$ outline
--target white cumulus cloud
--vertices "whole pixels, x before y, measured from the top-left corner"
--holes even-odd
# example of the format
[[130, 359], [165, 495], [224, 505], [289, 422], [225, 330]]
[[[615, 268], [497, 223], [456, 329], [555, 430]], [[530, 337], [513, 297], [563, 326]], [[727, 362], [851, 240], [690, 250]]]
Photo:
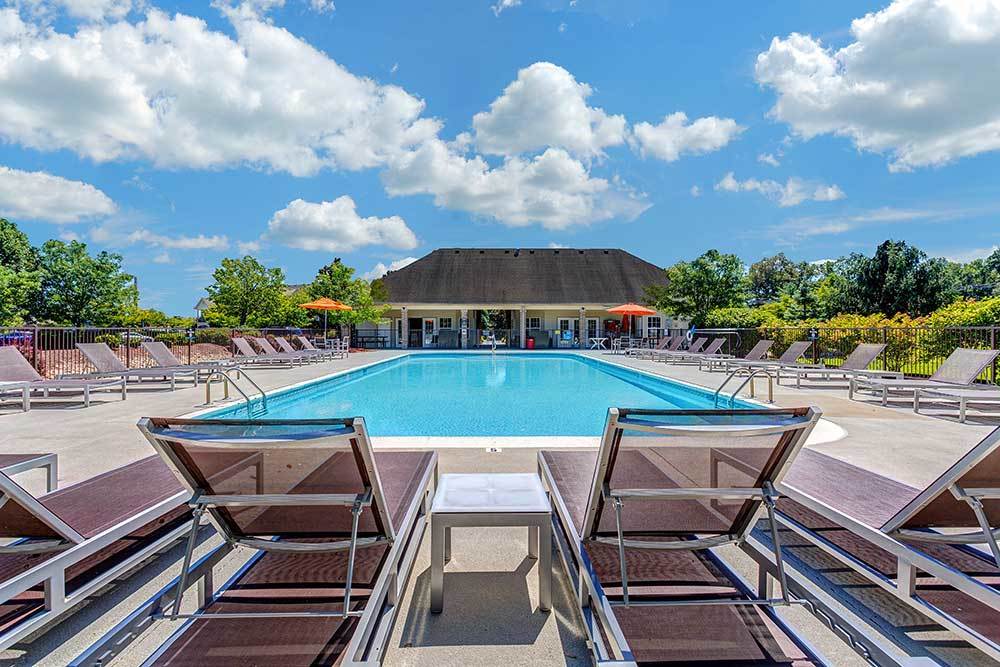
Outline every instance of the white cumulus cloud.
[[570, 72], [560, 66], [546, 62], [537, 62], [519, 71], [517, 77], [490, 106], [489, 110], [475, 114], [473, 121], [476, 146], [487, 154], [510, 155], [534, 151], [548, 147], [561, 147], [577, 155], [586, 157], [602, 155], [605, 147], [622, 144], [625, 140], [626, 121], [623, 115], [607, 115], [602, 109], [587, 106], [587, 98], [594, 92], [587, 84], [578, 82]]
[[700, 118], [690, 123], [686, 114], [679, 111], [666, 116], [660, 124], [654, 125], [647, 122], [640, 122], [633, 126], [634, 143], [642, 156], [651, 156], [669, 162], [677, 161], [683, 154], [699, 155], [719, 150], [739, 135], [745, 128], [739, 125], [732, 119], [712, 116]]
[[491, 9], [496, 16], [499, 16], [504, 10], [519, 6], [522, 0], [498, 0], [495, 4], [491, 6]]
[[382, 262], [378, 262], [372, 269], [362, 275], [363, 278], [370, 281], [383, 277], [388, 272], [398, 270], [416, 261], [418, 257], [405, 257], [390, 262], [388, 265]]
[[141, 158], [161, 167], [212, 168], [247, 165], [308, 176], [325, 167], [355, 170], [381, 165], [389, 155], [436, 135], [441, 124], [421, 116], [425, 103], [397, 86], [383, 85], [355, 75], [301, 39], [246, 10], [222, 9], [232, 22], [233, 35], [210, 29], [202, 19], [150, 9], [140, 21], [88, 24], [66, 33], [23, 21], [15, 9], [0, 9], [0, 138], [39, 150], [68, 150], [95, 161]]
[[229, 239], [224, 235], [216, 235], [208, 236], [201, 234], [194, 236], [181, 235], [177, 236], [169, 236], [158, 234], [144, 228], [140, 228], [128, 233], [122, 241], [127, 245], [142, 243], [151, 246], [173, 249], [192, 250], [207, 250], [224, 251], [229, 248]]
[[778, 158], [773, 154], [769, 153], [762, 153], [757, 156], [757, 161], [763, 164], [766, 164], [773, 167], [777, 167], [780, 166], [780, 162]]
[[90, 184], [55, 176], [42, 171], [30, 172], [0, 166], [0, 215], [14, 220], [27, 219], [66, 224], [109, 215], [117, 210], [115, 203], [102, 191]]
[[309, 202], [299, 199], [292, 201], [285, 208], [275, 212], [268, 224], [266, 238], [290, 247], [313, 251], [348, 252], [369, 245], [381, 245], [398, 249], [411, 249], [417, 246], [417, 237], [400, 216], [381, 218], [374, 216], [362, 217], [357, 213], [355, 201], [349, 196], [343, 195], [333, 201]]
[[1000, 69], [994, 65], [1000, 60], [1000, 2], [996, 0], [963, 1], [925, 0], [897, 0], [884, 9], [854, 20], [850, 28], [854, 41], [835, 51], [813, 36], [796, 33], [772, 40], [769, 49], [756, 57], [756, 81], [774, 90], [778, 97], [770, 115], [789, 124], [797, 135], [807, 139], [826, 133], [849, 137], [859, 149], [888, 154], [893, 171], [946, 163], [968, 156], [1000, 149]]
[[838, 185], [829, 185], [807, 181], [797, 177], [791, 177], [783, 184], [777, 181], [770, 179], [759, 180], [755, 178], [750, 178], [740, 182], [732, 172], [728, 172], [714, 187], [715, 191], [732, 192], [751, 192], [756, 191], [767, 198], [777, 202], [782, 207], [796, 206], [806, 201], [813, 201], [822, 202], [839, 200], [847, 196]]

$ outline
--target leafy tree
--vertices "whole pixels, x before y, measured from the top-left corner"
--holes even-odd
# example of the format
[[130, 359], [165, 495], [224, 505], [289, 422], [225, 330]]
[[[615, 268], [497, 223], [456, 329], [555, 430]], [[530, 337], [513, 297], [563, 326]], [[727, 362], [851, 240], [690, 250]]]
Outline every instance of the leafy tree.
[[312, 323], [314, 318], [313, 313], [300, 307], [303, 303], [313, 300], [307, 287], [290, 293], [283, 293], [279, 307], [275, 323], [285, 326], [300, 327], [307, 327]]
[[0, 218], [0, 326], [14, 326], [22, 324], [29, 313], [31, 305], [36, 300], [40, 284], [40, 278], [37, 268], [37, 253], [30, 243], [26, 235], [6, 219]]
[[817, 285], [823, 274], [823, 269], [815, 265], [805, 262], [795, 265], [793, 278], [784, 285], [781, 296], [786, 298], [788, 302], [784, 315], [786, 319], [804, 320], [822, 317], [825, 313], [817, 293]]
[[340, 301], [352, 307], [353, 311], [329, 311], [327, 320], [332, 323], [356, 324], [364, 322], [378, 321], [386, 310], [386, 306], [375, 304], [370, 283], [362, 278], [354, 278], [355, 269], [343, 263], [340, 258], [321, 268], [308, 289], [313, 299], [324, 297]]
[[92, 256], [88, 253], [86, 244], [74, 241], [68, 243], [50, 239], [42, 247], [39, 253], [40, 288], [33, 312], [42, 318], [62, 324], [77, 326], [89, 325], [104, 326], [113, 323], [120, 313], [137, 307], [138, 295], [133, 276], [123, 272], [121, 255], [103, 251]]
[[666, 269], [668, 284], [664, 287], [657, 287], [647, 290], [647, 300], [653, 303], [660, 310], [691, 319], [694, 324], [701, 326], [712, 309], [737, 307], [745, 305], [747, 293], [743, 262], [735, 255], [723, 254], [713, 248], [691, 262], [679, 262]]
[[0, 265], [16, 272], [34, 271], [37, 267], [38, 259], [37, 251], [33, 248], [25, 234], [12, 222], [0, 217]]
[[782, 252], [771, 257], [767, 257], [751, 265], [747, 275], [749, 289], [753, 299], [759, 304], [775, 301], [791, 284], [800, 279], [801, 267], [804, 265], [797, 264], [788, 259]]
[[[206, 289], [214, 305], [213, 309], [228, 322], [238, 326], [250, 324], [254, 326], [264, 326], [275, 323], [274, 319], [279, 311], [284, 291], [284, 272], [279, 268], [268, 268], [249, 255], [240, 259], [232, 258], [223, 258], [220, 267], [213, 272], [214, 283]], [[206, 313], [206, 319], [214, 326], [218, 325]]]

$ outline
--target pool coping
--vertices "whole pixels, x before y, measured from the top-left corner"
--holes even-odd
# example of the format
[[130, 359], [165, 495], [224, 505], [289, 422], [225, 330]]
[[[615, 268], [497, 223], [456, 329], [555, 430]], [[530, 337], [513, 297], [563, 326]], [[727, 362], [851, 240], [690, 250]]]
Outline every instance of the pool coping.
[[[373, 446], [382, 449], [479, 448], [498, 451], [504, 448], [528, 448], [549, 449], [572, 448], [597, 448], [602, 438], [598, 436], [370, 436]], [[524, 351], [519, 349], [492, 350], [437, 350], [405, 349], [394, 355], [354, 367], [339, 370], [323, 375], [262, 392], [268, 398], [405, 358], [411, 356], [454, 354], [459, 356], [476, 355], [573, 356], [591, 360], [634, 373], [659, 381], [677, 384], [702, 395], [712, 396], [713, 392], [705, 387], [680, 379], [660, 375], [614, 361], [586, 354], [577, 349]], [[823, 436], [815, 439], [811, 436], [806, 444], [825, 444], [847, 438], [847, 430], [822, 417], [813, 434]], [[227, 408], [240, 401], [235, 399], [229, 403], [211, 406], [183, 414], [181, 418], [197, 418], [205, 414]], [[753, 398], [739, 397], [742, 402], [765, 408], [772, 406]]]

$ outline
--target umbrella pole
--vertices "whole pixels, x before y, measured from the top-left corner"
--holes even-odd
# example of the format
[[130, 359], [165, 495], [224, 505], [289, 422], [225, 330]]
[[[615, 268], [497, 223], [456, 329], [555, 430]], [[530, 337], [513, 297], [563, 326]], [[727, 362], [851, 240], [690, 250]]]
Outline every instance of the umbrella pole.
[[324, 310], [324, 341], [326, 340], [327, 336], [327, 316], [328, 314], [326, 310]]

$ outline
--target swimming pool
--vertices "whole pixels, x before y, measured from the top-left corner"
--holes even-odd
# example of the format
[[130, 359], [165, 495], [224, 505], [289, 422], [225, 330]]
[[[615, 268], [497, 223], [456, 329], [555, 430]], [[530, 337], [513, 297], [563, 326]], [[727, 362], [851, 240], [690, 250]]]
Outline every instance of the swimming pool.
[[[459, 353], [414, 353], [271, 395], [267, 412], [256, 417], [282, 419], [363, 416], [373, 436], [600, 436], [609, 407], [698, 409], [714, 407], [711, 392], [634, 371], [582, 355], [539, 353], [506, 353], [494, 355]], [[232, 406], [202, 416], [242, 418], [247, 413], [242, 406]], [[747, 403], [738, 402], [736, 407], [749, 407]]]

